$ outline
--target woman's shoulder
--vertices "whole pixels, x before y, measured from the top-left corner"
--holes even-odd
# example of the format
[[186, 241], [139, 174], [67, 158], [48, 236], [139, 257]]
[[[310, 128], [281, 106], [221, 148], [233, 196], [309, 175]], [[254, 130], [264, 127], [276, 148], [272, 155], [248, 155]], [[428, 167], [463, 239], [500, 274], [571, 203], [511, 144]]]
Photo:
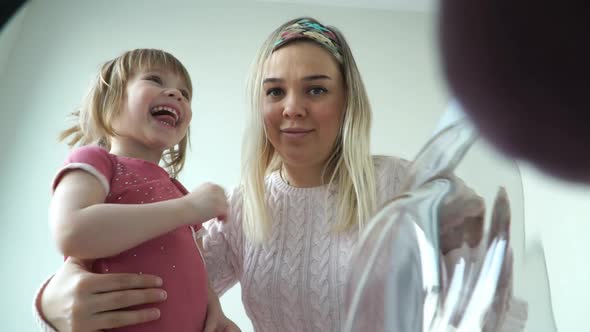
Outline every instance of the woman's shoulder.
[[231, 188], [227, 191], [228, 201], [230, 205], [230, 208], [234, 209], [237, 208], [241, 208], [242, 203], [243, 193], [242, 187], [241, 185], [237, 185], [237, 186]]
[[395, 156], [377, 155], [373, 155], [372, 158], [376, 173], [379, 174], [385, 172], [389, 172], [393, 170], [399, 172], [406, 173], [410, 165], [409, 161], [403, 158]]
[[398, 194], [400, 191], [407, 177], [409, 170], [410, 162], [403, 158], [395, 156], [384, 156], [381, 155], [377, 156], [373, 156], [375, 171], [375, 178], [378, 197], [380, 203]]

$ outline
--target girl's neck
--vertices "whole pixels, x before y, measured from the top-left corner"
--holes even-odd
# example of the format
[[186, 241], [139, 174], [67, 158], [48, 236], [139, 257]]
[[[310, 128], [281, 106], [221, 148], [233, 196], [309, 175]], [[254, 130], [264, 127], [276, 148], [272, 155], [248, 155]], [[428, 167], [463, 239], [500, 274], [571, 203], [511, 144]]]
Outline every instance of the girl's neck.
[[309, 188], [321, 186], [327, 183], [331, 174], [329, 171], [324, 172], [324, 165], [321, 165], [309, 167], [296, 167], [283, 164], [279, 170], [279, 174], [284, 181], [291, 186], [301, 188]]
[[111, 145], [110, 153], [115, 155], [140, 159], [151, 162], [157, 165], [160, 161], [162, 156], [163, 151], [161, 150], [150, 149], [144, 146], [136, 144], [123, 144], [123, 142], [113, 141]]

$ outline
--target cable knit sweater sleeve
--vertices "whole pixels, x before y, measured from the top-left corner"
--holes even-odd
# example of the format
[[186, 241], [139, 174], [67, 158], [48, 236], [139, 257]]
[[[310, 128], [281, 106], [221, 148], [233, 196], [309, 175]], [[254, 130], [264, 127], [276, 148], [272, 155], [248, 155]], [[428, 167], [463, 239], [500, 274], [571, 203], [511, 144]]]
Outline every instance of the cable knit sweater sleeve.
[[218, 221], [214, 221], [204, 224], [205, 231], [203, 237], [204, 257], [208, 275], [210, 282], [216, 293], [220, 296], [237, 282], [241, 273], [241, 260], [243, 248], [243, 235], [241, 222], [242, 210], [242, 196], [239, 189], [235, 189], [230, 197], [230, 209], [227, 220], [222, 222]]
[[52, 276], [45, 280], [36, 293], [33, 303], [33, 315], [36, 322], [38, 326], [40, 331], [47, 332], [58, 332], [52, 328], [50, 324], [46, 321], [41, 312], [41, 295], [47, 284], [51, 280]]
[[389, 156], [375, 156], [373, 157], [375, 168], [375, 174], [377, 186], [377, 206], [379, 210], [385, 203], [401, 193], [401, 188], [406, 179], [409, 170], [410, 162], [400, 158]]

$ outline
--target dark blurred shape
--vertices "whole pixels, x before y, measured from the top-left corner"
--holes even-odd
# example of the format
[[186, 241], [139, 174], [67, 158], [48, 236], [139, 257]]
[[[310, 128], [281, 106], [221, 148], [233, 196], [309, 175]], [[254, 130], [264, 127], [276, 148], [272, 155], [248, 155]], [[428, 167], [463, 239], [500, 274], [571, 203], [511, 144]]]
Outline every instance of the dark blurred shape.
[[27, 1], [25, 0], [2, 0], [2, 4], [0, 6], [0, 33], [5, 25], [10, 19]]
[[590, 6], [584, 1], [508, 0], [441, 0], [439, 18], [441, 52], [443, 69], [451, 89], [483, 135], [510, 156], [528, 161], [550, 174], [572, 181], [590, 182], [590, 42]]

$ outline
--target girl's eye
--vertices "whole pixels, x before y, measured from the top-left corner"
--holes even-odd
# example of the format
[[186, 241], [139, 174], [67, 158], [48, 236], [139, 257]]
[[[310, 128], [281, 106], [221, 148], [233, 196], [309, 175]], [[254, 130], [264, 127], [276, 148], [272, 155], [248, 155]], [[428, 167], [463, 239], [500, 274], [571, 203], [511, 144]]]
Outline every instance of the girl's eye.
[[279, 88], [271, 88], [266, 91], [266, 95], [272, 97], [278, 97], [282, 95], [283, 93], [283, 91]]
[[309, 90], [309, 94], [314, 95], [318, 95], [323, 94], [327, 92], [327, 89], [319, 87], [314, 87], [316, 88], [312, 88]]
[[181, 94], [184, 95], [182, 96], [188, 100], [190, 100], [190, 93], [189, 95], [188, 91], [184, 90], [181, 90]]
[[163, 82], [161, 78], [159, 76], [155, 75], [151, 75], [147, 77], [146, 76], [146, 80], [149, 80], [159, 84], [162, 84]]

